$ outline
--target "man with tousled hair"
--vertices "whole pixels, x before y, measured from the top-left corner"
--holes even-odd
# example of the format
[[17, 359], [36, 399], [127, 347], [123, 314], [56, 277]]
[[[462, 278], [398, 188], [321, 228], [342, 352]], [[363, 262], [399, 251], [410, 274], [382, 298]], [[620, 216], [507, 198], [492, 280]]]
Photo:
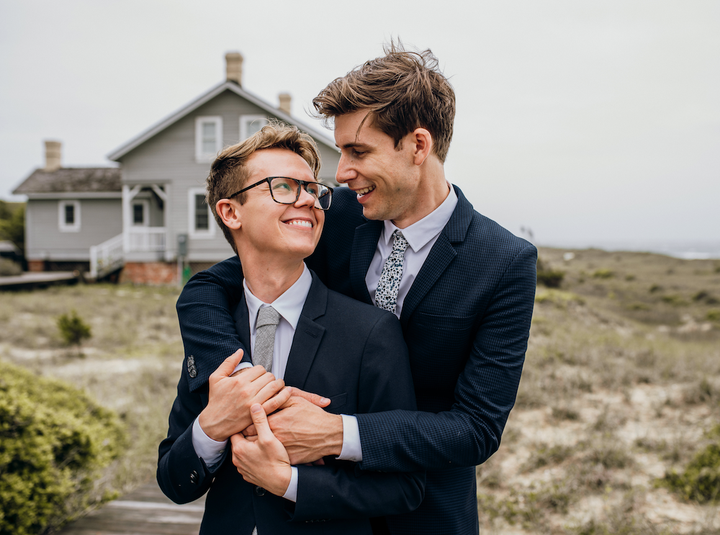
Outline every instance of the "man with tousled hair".
[[[306, 268], [303, 259], [312, 253], [322, 233], [325, 212], [331, 205], [332, 189], [317, 182], [320, 163], [314, 140], [294, 127], [271, 122], [246, 141], [224, 150], [215, 161], [207, 181], [207, 199], [217, 220], [245, 268], [243, 294], [234, 313], [236, 331], [248, 354], [266, 366], [241, 363], [241, 349], [223, 361], [204, 384], [194, 387], [190, 380], [197, 374], [192, 357], [187, 357], [169, 420], [169, 433], [159, 447], [158, 481], [164, 493], [179, 504], [195, 500], [209, 490], [200, 534], [228, 533], [270, 535], [305, 533], [333, 535], [339, 533], [365, 535], [382, 533], [422, 502], [425, 474], [362, 472], [355, 463], [331, 458], [316, 466], [291, 466], [287, 452], [268, 427], [266, 415], [290, 401], [290, 390], [283, 385], [300, 387], [327, 398], [329, 413], [416, 409], [406, 345], [397, 319], [390, 313], [331, 291]], [[239, 433], [253, 423], [259, 435], [246, 438]], [[270, 324], [276, 324], [269, 337], [260, 331]], [[392, 378], [384, 372], [388, 365], [396, 371]], [[193, 322], [203, 322], [203, 316], [195, 316]]]
[[[317, 400], [296, 390], [287, 407], [270, 416], [270, 428], [285, 447], [293, 463], [309, 462], [326, 455], [357, 462], [363, 470], [389, 472], [427, 471], [426, 495], [420, 507], [391, 529], [397, 534], [461, 534], [478, 532], [475, 468], [497, 451], [508, 415], [514, 404], [526, 351], [534, 299], [537, 250], [531, 245], [475, 211], [458, 187], [445, 180], [444, 163], [452, 136], [455, 107], [454, 92], [430, 51], [410, 52], [391, 44], [382, 56], [331, 82], [313, 101], [319, 115], [334, 123], [335, 139], [341, 153], [336, 180], [349, 187], [337, 190], [332, 209], [327, 212], [328, 226], [308, 264], [329, 287], [363, 302], [387, 305], [386, 288], [378, 289], [386, 264], [391, 265], [397, 250], [404, 250], [399, 289], [389, 302], [400, 320], [409, 351], [418, 410], [337, 416], [321, 409]], [[226, 355], [240, 347], [229, 310], [243, 288], [236, 260], [231, 259], [193, 277], [177, 303], [182, 324], [189, 323], [190, 311], [202, 310], [210, 320], [200, 329], [183, 330], [186, 351], [199, 362], [196, 383], [202, 384]]]

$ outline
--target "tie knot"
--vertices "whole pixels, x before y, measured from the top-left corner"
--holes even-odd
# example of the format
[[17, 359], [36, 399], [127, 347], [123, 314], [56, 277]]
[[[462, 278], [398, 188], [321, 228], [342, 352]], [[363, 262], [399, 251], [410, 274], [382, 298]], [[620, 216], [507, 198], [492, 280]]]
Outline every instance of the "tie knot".
[[256, 322], [256, 328], [268, 325], [276, 325], [279, 323], [279, 319], [280, 315], [273, 307], [261, 307], [258, 311]]
[[393, 234], [394, 241], [393, 244], [393, 252], [404, 252], [408, 246], [408, 241], [404, 237], [400, 230], [396, 230]]

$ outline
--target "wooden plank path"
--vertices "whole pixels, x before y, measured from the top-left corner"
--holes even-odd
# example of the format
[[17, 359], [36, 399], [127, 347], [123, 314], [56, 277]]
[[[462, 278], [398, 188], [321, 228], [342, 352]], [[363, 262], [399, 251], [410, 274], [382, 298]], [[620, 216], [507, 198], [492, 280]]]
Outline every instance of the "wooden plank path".
[[84, 517], [67, 526], [58, 535], [198, 535], [204, 507], [205, 497], [189, 504], [176, 505], [163, 495], [156, 482], [145, 484], [117, 500], [108, 503]]
[[78, 274], [74, 272], [25, 272], [20, 275], [0, 277], [0, 289], [31, 289], [39, 287], [43, 287], [55, 284], [75, 284], [78, 280]]

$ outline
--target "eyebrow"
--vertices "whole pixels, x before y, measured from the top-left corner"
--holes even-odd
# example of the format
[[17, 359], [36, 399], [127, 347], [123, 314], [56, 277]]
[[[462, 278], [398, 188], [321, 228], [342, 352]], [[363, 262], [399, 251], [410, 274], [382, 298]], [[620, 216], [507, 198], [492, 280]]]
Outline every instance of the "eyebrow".
[[344, 148], [355, 148], [360, 147], [365, 148], [369, 148], [369, 145], [366, 144], [361, 142], [352, 142], [344, 144], [341, 146], [335, 144], [335, 146], [341, 149]]

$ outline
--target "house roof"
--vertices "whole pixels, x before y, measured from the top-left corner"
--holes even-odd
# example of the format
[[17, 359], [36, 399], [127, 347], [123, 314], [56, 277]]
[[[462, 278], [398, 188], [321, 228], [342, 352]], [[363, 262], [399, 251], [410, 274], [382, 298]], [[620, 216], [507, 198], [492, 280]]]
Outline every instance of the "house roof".
[[109, 192], [121, 192], [121, 174], [119, 168], [103, 167], [88, 167], [86, 168], [61, 168], [54, 171], [46, 171], [42, 169], [37, 169], [20, 184], [12, 193], [17, 194], [24, 194], [29, 195], [47, 193], [71, 193], [84, 192], [88, 193]]
[[231, 81], [226, 81], [217, 85], [182, 108], [159, 122], [108, 155], [108, 160], [117, 161], [134, 149], [217, 96], [226, 91], [230, 91], [254, 104], [268, 113], [289, 124], [293, 124], [309, 134], [319, 142], [337, 151], [334, 141], [329, 139], [324, 133], [299, 121], [244, 89], [236, 83]]

